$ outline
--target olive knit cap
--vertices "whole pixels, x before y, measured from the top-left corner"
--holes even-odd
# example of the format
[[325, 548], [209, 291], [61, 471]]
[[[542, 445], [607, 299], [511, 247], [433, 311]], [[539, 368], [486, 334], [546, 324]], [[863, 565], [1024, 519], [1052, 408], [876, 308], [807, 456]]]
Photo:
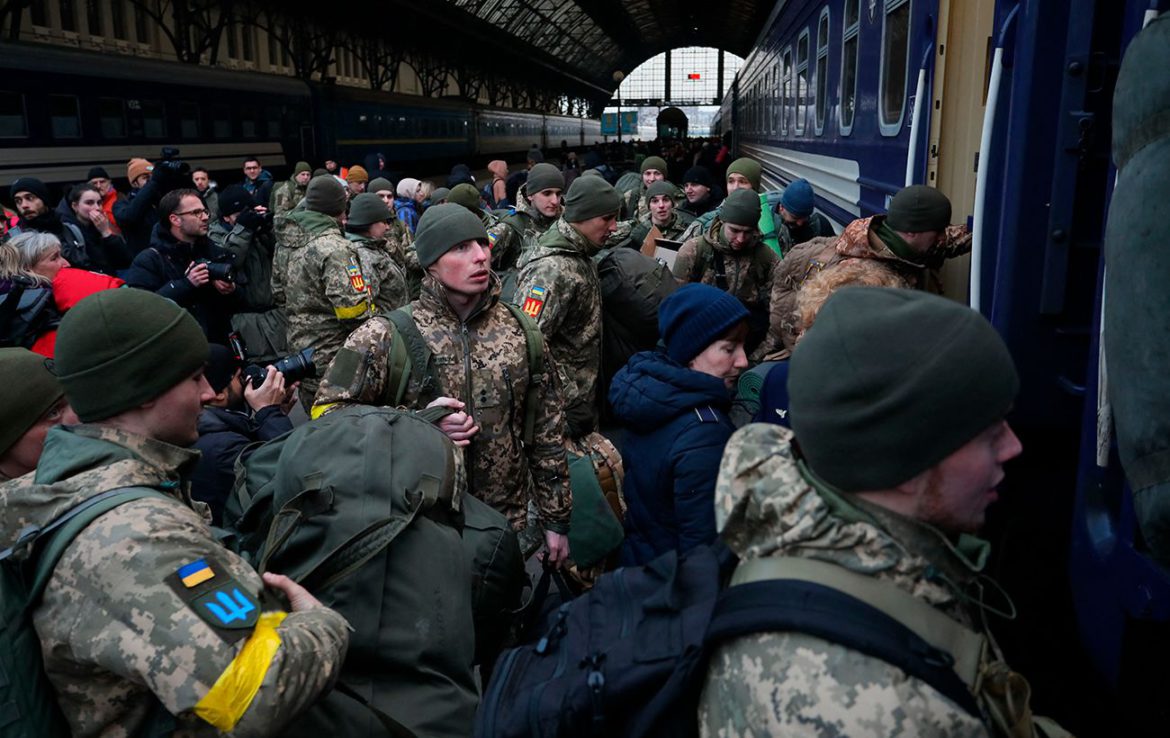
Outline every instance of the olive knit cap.
[[924, 185], [912, 185], [901, 190], [892, 198], [886, 218], [887, 225], [896, 232], [915, 233], [945, 230], [950, 223], [952, 206], [948, 198], [937, 189]]
[[931, 468], [1005, 416], [1016, 396], [1020, 385], [1013, 361], [1002, 339], [981, 314], [961, 304], [920, 291], [859, 286], [840, 289], [825, 302], [815, 322], [795, 348], [789, 366], [790, 423], [810, 468], [827, 483], [848, 492], [888, 490]]
[[649, 156], [643, 160], [640, 166], [640, 173], [644, 173], [649, 170], [656, 170], [665, 175], [668, 171], [668, 166], [665, 160], [658, 156]]
[[432, 204], [441, 204], [446, 201], [449, 197], [451, 190], [446, 187], [439, 187], [433, 191], [430, 199]]
[[460, 205], [476, 214], [478, 216], [480, 212], [480, 194], [473, 184], [462, 183], [451, 189], [447, 197], [448, 202]]
[[307, 186], [304, 198], [306, 209], [336, 217], [345, 211], [348, 200], [344, 186], [334, 176], [326, 174], [313, 177]]
[[293, 176], [303, 172], [312, 172], [312, 167], [308, 162], [304, 161], [298, 161], [295, 165], [293, 172]]
[[421, 266], [425, 268], [433, 264], [444, 254], [455, 246], [469, 240], [477, 240], [485, 244], [489, 242], [486, 230], [480, 218], [461, 205], [450, 202], [428, 208], [419, 220], [415, 235], [415, 246]]
[[191, 315], [172, 301], [148, 291], [126, 288], [98, 292], [84, 299], [64, 315], [58, 331], [55, 355], [56, 372], [72, 407], [83, 422], [98, 421], [138, 407], [170, 390], [205, 364], [209, 354], [208, 344], [201, 328]]
[[524, 186], [524, 190], [527, 195], [532, 195], [548, 189], [557, 189], [564, 190], [565, 186], [564, 176], [558, 168], [550, 164], [541, 162], [535, 165], [529, 170], [527, 179]]
[[742, 157], [732, 162], [728, 167], [727, 173], [728, 178], [731, 174], [739, 174], [746, 178], [752, 185], [752, 187], [755, 191], [759, 192], [761, 185], [762, 168], [760, 163], [748, 157]]
[[0, 414], [3, 418], [0, 428], [0, 457], [24, 436], [26, 432], [43, 417], [64, 394], [64, 390], [53, 373], [48, 367], [46, 358], [24, 348], [0, 348]]
[[348, 226], [363, 227], [376, 223], [387, 221], [394, 217], [384, 201], [376, 194], [367, 192], [359, 194], [352, 200], [347, 221]]
[[565, 200], [564, 220], [569, 223], [577, 223], [586, 221], [596, 217], [614, 215], [618, 212], [621, 202], [619, 196], [612, 186], [602, 178], [592, 177], [577, 177], [569, 187]]
[[354, 165], [347, 170], [346, 181], [351, 183], [368, 182], [369, 176], [366, 170], [361, 165]]
[[367, 185], [367, 192], [374, 193], [386, 191], [394, 192], [394, 184], [387, 179], [382, 177], [378, 177], [370, 181]]
[[647, 201], [656, 196], [660, 196], [664, 195], [670, 197], [672, 200], [680, 196], [678, 188], [672, 183], [667, 180], [660, 180], [651, 184], [646, 190], [645, 194]]
[[719, 211], [719, 217], [722, 222], [747, 227], [757, 227], [761, 214], [760, 195], [752, 190], [740, 189], [731, 193], [723, 202]]

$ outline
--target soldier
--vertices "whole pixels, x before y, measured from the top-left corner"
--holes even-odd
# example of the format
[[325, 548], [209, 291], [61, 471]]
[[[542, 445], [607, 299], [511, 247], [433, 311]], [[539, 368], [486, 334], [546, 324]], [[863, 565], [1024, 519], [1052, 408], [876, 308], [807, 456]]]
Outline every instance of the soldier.
[[501, 272], [514, 268], [523, 253], [534, 247], [537, 241], [559, 218], [563, 209], [564, 176], [555, 166], [545, 163], [537, 163], [529, 170], [527, 179], [517, 192], [515, 209], [489, 230], [489, 237], [492, 241], [492, 261], [494, 271]]
[[[274, 280], [281, 279], [273, 291], [283, 300], [288, 317], [288, 344], [293, 351], [315, 348], [314, 363], [324, 370], [350, 333], [375, 313], [374, 296], [366, 282], [356, 248], [344, 236], [342, 230], [347, 202], [346, 190], [331, 175], [311, 179], [306, 192], [303, 209], [295, 209], [286, 217], [285, 238], [278, 252], [284, 254], [283, 263], [274, 267]], [[305, 408], [310, 406], [318, 384], [316, 378], [304, 378], [301, 383], [300, 396]]]
[[481, 221], [486, 231], [489, 231], [497, 225], [500, 219], [489, 211], [481, 207], [481, 195], [474, 185], [462, 183], [450, 190], [447, 197], [448, 202], [463, 206], [478, 217]]
[[[213, 395], [202, 375], [209, 348], [196, 321], [174, 303], [143, 290], [106, 290], [82, 301], [61, 321], [55, 367], [68, 400], [84, 424], [50, 429], [34, 476], [0, 486], [0, 545], [9, 547], [30, 524], [45, 526], [73, 507], [112, 489], [143, 490], [147, 495], [111, 508], [74, 536], [57, 563], [32, 617], [47, 674], [71, 733], [77, 736], [117, 735], [256, 736], [275, 734], [331, 687], [345, 657], [349, 624], [288, 578], [267, 572], [262, 578], [247, 563], [217, 543], [209, 526], [206, 506], [190, 501], [187, 478], [199, 455], [186, 447], [195, 441], [200, 405]], [[283, 612], [271, 589], [287, 596], [292, 612]]]
[[549, 343], [564, 395], [568, 436], [577, 440], [597, 430], [599, 403], [597, 392], [601, 358], [601, 305], [600, 282], [596, 265], [592, 258], [599, 251], [610, 234], [615, 231], [620, 199], [613, 187], [598, 177], [582, 177], [575, 181], [567, 196], [563, 215], [538, 241], [536, 246], [522, 256], [514, 300], [526, 314], [536, 320]]
[[640, 166], [641, 184], [639, 188], [627, 191], [624, 195], [622, 201], [621, 220], [642, 220], [649, 212], [647, 189], [656, 182], [665, 180], [668, 167], [664, 159], [658, 156], [645, 157]]
[[817, 238], [795, 247], [776, 268], [770, 300], [771, 313], [767, 340], [761, 350], [769, 353], [793, 346], [798, 327], [794, 316], [796, 294], [803, 282], [818, 271], [831, 268], [848, 259], [875, 259], [902, 275], [913, 288], [942, 292], [932, 271], [942, 266], [944, 260], [970, 251], [970, 234], [964, 225], [949, 225], [952, 204], [945, 195], [936, 189], [922, 185], [913, 185], [898, 192], [891, 201], [888, 213], [852, 221], [839, 237]]
[[[534, 502], [553, 564], [568, 556], [567, 536], [571, 503], [563, 442], [565, 432], [563, 403], [557, 381], [551, 373], [552, 357], [546, 346], [544, 362], [548, 378], [530, 376], [525, 329], [519, 317], [499, 301], [500, 281], [491, 271], [487, 234], [481, 222], [461, 206], [450, 203], [431, 207], [420, 220], [416, 241], [420, 261], [427, 270], [421, 296], [411, 304], [408, 315], [432, 356], [438, 387], [412, 380], [401, 401], [408, 407], [421, 408], [433, 403], [457, 409], [439, 425], [458, 445], [465, 446], [471, 473], [467, 490], [508, 517], [517, 532], [525, 528], [529, 500]], [[394, 387], [388, 386], [392, 341], [405, 339], [382, 317], [367, 321], [349, 336], [323, 380], [312, 411], [315, 418], [338, 403], [395, 404]], [[534, 412], [532, 442], [523, 443], [528, 412]], [[538, 389], [531, 409], [526, 396], [534, 381]]]
[[275, 216], [281, 215], [292, 209], [303, 197], [308, 183], [311, 178], [311, 167], [306, 161], [298, 161], [295, 166], [292, 177], [288, 181], [273, 189], [269, 207]]
[[[762, 190], [762, 168], [760, 163], [748, 157], [742, 157], [732, 162], [727, 168], [726, 181], [726, 190], [729, 195], [737, 190], [746, 189], [758, 193], [761, 201], [761, 214], [758, 226], [763, 242], [778, 255], [782, 256], [783, 252], [774, 214], [769, 203], [769, 195]], [[705, 232], [709, 227], [712, 220], [720, 214], [720, 208], [701, 215], [688, 227], [681, 238], [684, 242]]]
[[697, 217], [713, 210], [720, 205], [720, 200], [715, 191], [712, 176], [709, 170], [700, 164], [688, 169], [684, 176], [684, 190], [687, 202], [681, 206], [682, 209]]
[[65, 398], [63, 389], [48, 366], [46, 358], [23, 348], [0, 348], [0, 413], [5, 419], [0, 431], [0, 482], [6, 482], [34, 471], [41, 454], [45, 436], [51, 426], [79, 422]]
[[763, 244], [757, 229], [761, 209], [759, 196], [752, 190], [738, 189], [725, 200], [718, 215], [705, 233], [689, 240], [681, 247], [673, 268], [673, 273], [680, 283], [699, 282], [713, 285], [737, 297], [750, 312], [749, 335], [746, 343], [749, 354], [764, 340], [768, 327], [768, 303], [772, 287], [772, 271], [778, 256]]
[[393, 227], [391, 223], [401, 225], [381, 199], [374, 193], [361, 193], [351, 201], [345, 236], [354, 246], [367, 287], [374, 300], [374, 306], [379, 313], [385, 313], [407, 304], [409, 299], [405, 272], [397, 262], [392, 248], [386, 240]]
[[784, 189], [778, 211], [783, 225], [778, 231], [782, 252], [786, 254], [795, 246], [806, 242], [814, 238], [835, 236], [835, 232], [827, 219], [815, 210], [814, 192], [809, 182], [804, 179], [796, 179]]
[[[716, 521], [721, 537], [741, 560], [734, 583], [796, 576], [848, 594], [898, 617], [912, 629], [930, 622], [934, 662], [952, 668], [957, 690], [912, 674], [880, 658], [796, 629], [755, 634], [730, 640], [714, 652], [698, 710], [703, 736], [793, 735], [906, 736], [1035, 736], [1026, 681], [1004, 664], [985, 624], [987, 606], [980, 600], [989, 545], [975, 536], [1004, 476], [1003, 464], [1021, 452], [1021, 444], [1005, 419], [1020, 386], [1013, 362], [1001, 338], [981, 315], [952, 301], [909, 290], [852, 286], [832, 295], [792, 356], [790, 376], [792, 430], [756, 423], [739, 430], [728, 443], [716, 486]], [[1043, 735], [1068, 735], [1046, 720]]]
[[[648, 203], [648, 214], [637, 221], [630, 229], [628, 245], [633, 248], [648, 248], [651, 255], [655, 239], [663, 239], [673, 241], [681, 241], [683, 234], [694, 220], [693, 216], [676, 208], [677, 201], [681, 194], [673, 184], [665, 180], [658, 180], [645, 189], [645, 198]], [[619, 224], [619, 229], [625, 224]]]
[[368, 191], [377, 195], [386, 205], [394, 217], [383, 237], [386, 249], [405, 274], [410, 299], [416, 299], [420, 293], [423, 271], [413, 246], [413, 235], [401, 219], [397, 218], [394, 187], [389, 180], [379, 177], [369, 183]]

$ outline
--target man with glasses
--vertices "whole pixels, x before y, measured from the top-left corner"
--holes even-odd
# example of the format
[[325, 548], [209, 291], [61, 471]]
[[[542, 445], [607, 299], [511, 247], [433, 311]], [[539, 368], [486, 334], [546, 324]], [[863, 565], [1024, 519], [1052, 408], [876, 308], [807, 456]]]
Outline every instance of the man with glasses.
[[172, 300], [189, 311], [198, 322], [211, 342], [225, 344], [231, 331], [230, 316], [237, 306], [235, 296], [236, 286], [233, 280], [213, 277], [213, 271], [232, 263], [232, 255], [208, 239], [209, 215], [197, 189], [179, 189], [167, 193], [159, 203], [157, 224], [152, 235], [150, 246], [136, 256], [126, 277], [127, 286], [148, 290]]

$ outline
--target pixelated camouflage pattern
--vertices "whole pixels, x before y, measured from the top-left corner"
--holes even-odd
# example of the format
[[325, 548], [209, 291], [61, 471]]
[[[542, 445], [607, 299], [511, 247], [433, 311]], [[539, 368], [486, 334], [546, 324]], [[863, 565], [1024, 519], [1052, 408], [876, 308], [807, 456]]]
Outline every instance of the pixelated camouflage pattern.
[[[150, 498], [125, 503], [102, 516], [77, 536], [59, 561], [34, 616], [49, 678], [75, 737], [128, 738], [137, 734], [157, 700], [178, 719], [177, 737], [221, 735], [192, 711], [247, 641], [225, 639], [184, 603], [164, 581], [179, 568], [203, 558], [218, 578], [232, 579], [259, 599], [263, 585], [256, 571], [213, 539], [205, 505], [201, 514], [193, 510], [185, 480], [200, 454], [109, 427], [84, 425], [50, 429], [38, 471], [0, 487], [0, 545], [9, 546], [26, 524], [43, 525], [85, 499], [116, 487], [149, 487], [173, 496], [173, 501]], [[345, 657], [349, 629], [343, 617], [327, 608], [291, 613], [277, 629], [282, 641], [259, 691], [231, 735], [261, 737], [278, 731], [331, 686]]]
[[647, 188], [643, 183], [639, 182], [639, 186], [635, 189], [631, 189], [622, 194], [621, 207], [620, 212], [622, 220], [639, 220], [649, 215], [649, 203], [645, 193]]
[[[733, 250], [725, 239], [722, 231], [723, 223], [719, 218], [715, 218], [704, 234], [689, 240], [680, 248], [672, 272], [681, 283], [696, 282], [716, 286], [714, 251], [723, 253], [728, 293], [736, 297], [751, 311], [766, 311], [772, 288], [772, 277], [778, 257], [758, 239], [752, 244], [738, 251]], [[703, 267], [697, 279], [695, 273], [701, 263]]]
[[307, 187], [299, 185], [293, 178], [274, 188], [271, 195], [269, 207], [274, 216], [280, 216], [292, 210], [304, 197]]
[[375, 308], [378, 313], [386, 313], [403, 306], [410, 302], [405, 270], [399, 265], [392, 250], [393, 246], [385, 238], [371, 239], [348, 232], [345, 237], [354, 245], [365, 282], [372, 296]]
[[[427, 275], [420, 298], [413, 302], [413, 317], [432, 355], [443, 393], [462, 401], [480, 429], [464, 452], [471, 470], [468, 491], [508, 517], [515, 530], [524, 529], [529, 500], [534, 501], [542, 527], [566, 533], [572, 504], [564, 447], [565, 425], [560, 389], [547, 343], [545, 349], [546, 378], [542, 380], [537, 397], [534, 441], [530, 448], [524, 447], [525, 398], [529, 377], [525, 332], [508, 310], [498, 303], [500, 284], [496, 277], [480, 305], [462, 322], [450, 306], [442, 285]], [[394, 389], [387, 386], [393, 333], [389, 320], [378, 318], [366, 321], [345, 340], [345, 348], [362, 356], [362, 374], [343, 387], [328, 372], [315, 398], [315, 405], [335, 403], [390, 404]], [[402, 402], [406, 408], [421, 409], [437, 395], [424, 395], [419, 381], [412, 381]]]
[[513, 212], [501, 218], [487, 230], [492, 241], [492, 267], [497, 273], [514, 268], [517, 264], [522, 254], [535, 247], [538, 240], [560, 217], [547, 217], [539, 212], [527, 197], [522, 186], [517, 194], [517, 203]]
[[209, 240], [232, 256], [232, 264], [237, 273], [244, 275], [244, 279], [237, 279], [236, 299], [240, 301], [242, 309], [249, 311], [267, 310], [273, 306], [273, 297], [271, 287], [272, 265], [275, 247], [272, 235], [265, 231], [258, 233], [237, 224], [232, 226], [218, 219], [211, 222], [208, 233]]
[[296, 215], [306, 212], [303, 199], [292, 211], [274, 218], [273, 232], [275, 243], [272, 268], [271, 289], [274, 304], [282, 308], [286, 302], [284, 285], [287, 277], [289, 254], [296, 249], [305, 246], [311, 235], [304, 222], [302, 215]]
[[618, 222], [617, 230], [606, 242], [607, 246], [623, 246], [637, 249], [641, 249], [652, 230], [657, 227], [661, 239], [683, 242], [683, 234], [695, 220], [691, 214], [675, 209], [672, 213], [670, 218], [664, 225], [655, 226], [649, 213], [640, 219]]
[[[305, 240], [292, 240], [282, 245], [288, 252], [283, 282], [285, 306], [288, 318], [288, 345], [291, 350], [298, 351], [311, 347], [315, 348], [314, 361], [321, 370], [327, 366], [348, 335], [376, 312], [374, 293], [361, 270], [361, 263], [356, 249], [344, 236], [337, 220], [329, 216], [309, 210], [294, 210], [287, 218], [301, 224]], [[306, 377], [301, 383], [301, 399], [306, 406], [311, 402], [320, 380]], [[361, 279], [360, 289], [355, 282], [353, 269]]]
[[521, 306], [534, 287], [545, 288], [543, 307], [535, 318], [545, 337], [555, 362], [562, 389], [569, 435], [576, 438], [598, 429], [599, 417], [598, 392], [601, 358], [602, 309], [600, 283], [597, 267], [592, 258], [602, 247], [589, 241], [561, 218], [540, 238], [536, 246], [521, 257], [514, 301]]
[[[751, 424], [737, 431], [728, 443], [715, 487], [716, 523], [721, 538], [743, 559], [772, 556], [806, 557], [836, 564], [849, 570], [890, 582], [971, 628], [974, 622], [961, 600], [935, 574], [940, 571], [959, 586], [973, 579], [972, 565], [963, 563], [936, 531], [871, 505], [860, 506], [853, 496], [825, 497], [802, 474], [791, 445], [792, 431], [770, 424]], [[699, 721], [702, 736], [988, 736], [985, 725], [930, 686], [881, 661], [802, 633], [759, 633], [732, 641], [715, 651], [699, 705]]]

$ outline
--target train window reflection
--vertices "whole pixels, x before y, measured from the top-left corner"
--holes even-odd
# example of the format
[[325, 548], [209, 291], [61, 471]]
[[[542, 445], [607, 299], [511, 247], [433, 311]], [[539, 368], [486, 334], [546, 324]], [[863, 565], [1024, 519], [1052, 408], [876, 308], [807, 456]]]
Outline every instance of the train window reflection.
[[856, 110], [856, 92], [859, 34], [859, 0], [846, 0], [844, 16], [842, 52], [842, 67], [840, 129], [842, 135], [849, 135], [852, 129]]
[[820, 136], [823, 132], [826, 116], [828, 93], [827, 83], [828, 61], [828, 53], [830, 18], [828, 7], [823, 10], [818, 23], [815, 90], [815, 133]]
[[799, 37], [797, 47], [796, 85], [796, 106], [795, 129], [797, 134], [803, 133], [806, 125], [809, 89], [808, 84], [809, 38], [807, 29]]
[[51, 129], [54, 138], [81, 138], [81, 125], [78, 100], [76, 96], [68, 95], [48, 95]]
[[880, 127], [883, 135], [896, 135], [901, 127], [906, 91], [907, 63], [909, 35], [910, 0], [887, 0], [885, 17], [883, 26], [882, 59], [880, 85]]
[[28, 128], [25, 113], [23, 95], [6, 91], [0, 91], [0, 138], [22, 138], [28, 136]]
[[790, 107], [794, 105], [793, 95], [792, 74], [792, 57], [791, 48], [784, 50], [783, 59], [783, 74], [784, 78], [783, 87], [782, 105], [780, 110], [781, 130], [782, 133], [787, 133], [789, 116], [788, 113]]

